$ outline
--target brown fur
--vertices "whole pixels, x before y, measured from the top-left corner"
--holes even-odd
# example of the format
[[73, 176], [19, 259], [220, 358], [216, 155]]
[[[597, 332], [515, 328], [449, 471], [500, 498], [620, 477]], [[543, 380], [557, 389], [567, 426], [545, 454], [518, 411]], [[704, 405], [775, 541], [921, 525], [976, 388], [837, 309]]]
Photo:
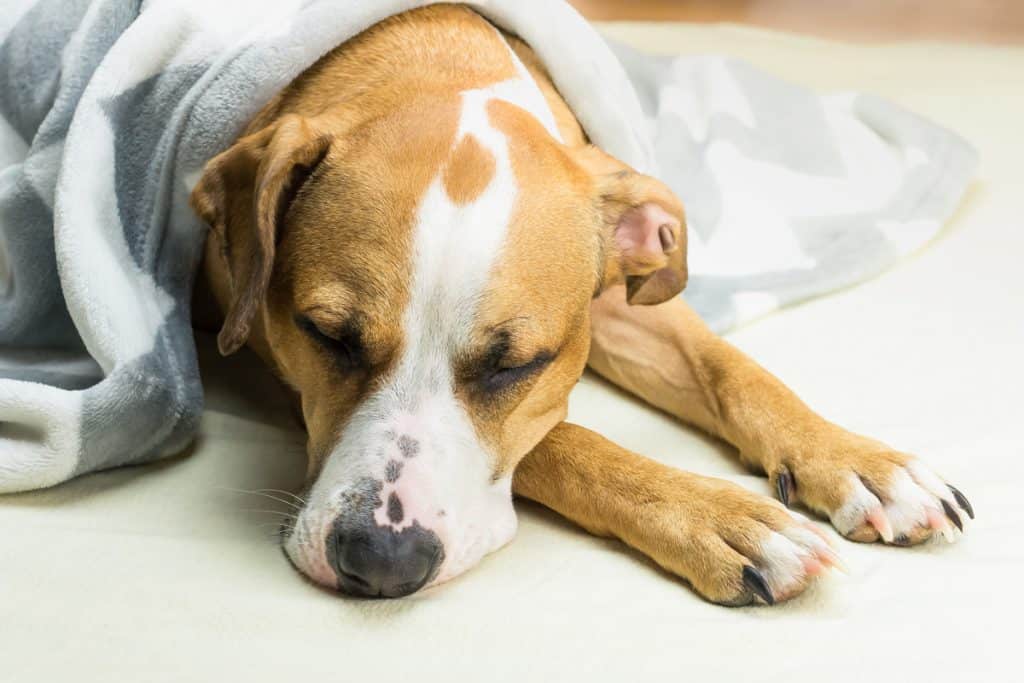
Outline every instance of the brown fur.
[[[462, 7], [436, 6], [388, 19], [328, 55], [296, 80], [258, 114], [237, 144], [211, 161], [194, 193], [195, 208], [212, 226], [205, 259], [207, 280], [226, 318], [220, 337], [222, 352], [232, 352], [245, 338], [300, 396], [313, 461], [320, 460], [354, 404], [385, 379], [403, 344], [399, 313], [404, 308], [414, 212], [427, 185], [440, 173], [447, 192], [455, 202], [471, 202], [487, 185], [495, 160], [470, 136], [453, 149], [461, 92], [512, 77], [516, 73], [500, 35], [476, 14]], [[517, 326], [513, 357], [526, 361], [545, 349], [555, 354], [550, 369], [499, 402], [479, 395], [467, 374], [457, 387], [481, 436], [500, 455], [494, 476], [505, 473], [565, 415], [567, 393], [585, 366], [588, 344], [587, 303], [596, 288], [626, 277], [613, 249], [604, 248], [612, 227], [596, 222], [613, 220], [610, 211], [642, 198], [637, 192], [638, 173], [619, 183], [615, 173], [598, 173], [579, 162], [586, 142], [545, 74], [536, 73], [574, 145], [560, 146], [523, 110], [500, 101], [489, 104], [490, 120], [509, 138], [513, 169], [522, 190], [509, 238], [484, 301], [476, 338], [481, 353], [499, 325], [520, 313], [514, 302], [530, 300], [540, 315]], [[330, 360], [295, 324], [296, 315], [308, 318], [330, 338], [349, 319], [357, 320], [367, 348], [372, 350], [369, 370], [342, 375], [329, 369]], [[564, 260], [533, 258], [551, 243], [553, 225]], [[646, 180], [678, 214], [682, 207], [659, 182]], [[636, 274], [644, 278], [654, 269], [645, 263]], [[478, 354], [469, 350], [467, 369]]]
[[[785, 467], [795, 475], [801, 502], [827, 515], [844, 495], [840, 472], [857, 471], [866, 481], [883, 483], [906, 457], [830, 424], [813, 413], [778, 381], [708, 330], [675, 294], [686, 281], [683, 207], [669, 189], [592, 147], [532, 51], [521, 40], [508, 38], [546, 96], [566, 144], [558, 144], [530, 115], [502, 101], [489, 104], [490, 121], [507, 136], [520, 194], [506, 246], [498, 259], [463, 366], [456, 369], [457, 389], [480, 435], [499, 455], [495, 477], [515, 469], [514, 491], [559, 511], [593, 533], [620, 538], [692, 583], [704, 597], [732, 604], [751, 599], [739, 573], [766, 530], [787, 523], [781, 505], [723, 482], [683, 473], [626, 451], [584, 429], [564, 423], [568, 393], [586, 364], [669, 413], [734, 443], [745, 460], [773, 477]], [[417, 202], [432, 179], [442, 173], [445, 190], [456, 203], [473, 201], [494, 173], [494, 159], [470, 136], [452, 150], [459, 109], [458, 94], [514, 75], [506, 48], [488, 23], [466, 8], [445, 5], [409, 12], [381, 23], [321, 59], [259, 112], [236, 145], [211, 161], [193, 196], [197, 212], [212, 225], [204, 266], [205, 281], [225, 318], [219, 342], [226, 353], [246, 340], [298, 395], [308, 432], [311, 477], [359, 400], [387, 377], [404, 344], [400, 316], [409, 298], [411, 233]], [[623, 212], [652, 200], [679, 219], [673, 229], [681, 248], [651, 261], [629, 262], [609, 238]], [[549, 367], [499, 400], [481, 395], [473, 383], [474, 360], [499, 331], [509, 334], [511, 362], [526, 362], [545, 351], [554, 357]], [[367, 356], [360, 369], [340, 373], [334, 358], [295, 323], [301, 317], [327, 337], [342, 337], [352, 324], [359, 328]], [[520, 301], [530, 301], [533, 316], [521, 318]], [[627, 306], [627, 297], [635, 303], [670, 302], [651, 308]], [[859, 540], [874, 540], [869, 527], [852, 535]], [[595, 290], [606, 293], [590, 305]]]
[[443, 182], [446, 192], [453, 202], [459, 205], [469, 204], [482, 194], [493, 178], [495, 169], [495, 161], [492, 154], [481, 146], [474, 136], [467, 134], [453, 150], [443, 173]]

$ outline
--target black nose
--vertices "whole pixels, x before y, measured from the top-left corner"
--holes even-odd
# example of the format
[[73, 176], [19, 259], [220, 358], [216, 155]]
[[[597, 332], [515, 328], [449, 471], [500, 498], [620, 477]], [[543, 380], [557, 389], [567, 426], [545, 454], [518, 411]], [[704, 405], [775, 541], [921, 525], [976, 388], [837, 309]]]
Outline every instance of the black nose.
[[399, 532], [387, 527], [380, 527], [371, 522], [371, 526], [355, 530], [346, 528], [341, 524], [336, 525], [334, 536], [327, 547], [328, 559], [337, 572], [341, 589], [347, 593], [369, 597], [400, 597], [414, 593], [434, 577], [444, 557], [443, 547], [436, 534], [421, 527], [416, 523]]

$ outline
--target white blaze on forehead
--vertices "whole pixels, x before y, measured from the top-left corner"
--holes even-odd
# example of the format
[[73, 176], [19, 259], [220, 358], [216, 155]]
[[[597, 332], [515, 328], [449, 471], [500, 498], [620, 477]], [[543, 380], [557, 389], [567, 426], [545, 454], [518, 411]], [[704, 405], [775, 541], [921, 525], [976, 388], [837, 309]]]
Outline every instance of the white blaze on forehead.
[[482, 193], [469, 203], [459, 205], [453, 202], [445, 189], [441, 174], [429, 185], [421, 202], [414, 231], [413, 273], [411, 298], [405, 317], [407, 347], [412, 350], [423, 341], [418, 333], [428, 331], [442, 335], [450, 346], [466, 341], [480, 295], [484, 288], [493, 263], [505, 241], [518, 189], [509, 158], [508, 142], [501, 132], [492, 127], [488, 118], [487, 104], [494, 97], [489, 88], [463, 92], [463, 106], [453, 148], [467, 135], [471, 135], [495, 160], [493, 177]]
[[462, 93], [462, 110], [452, 150], [467, 136], [472, 136], [495, 160], [495, 172], [489, 184], [479, 196], [467, 204], [457, 205], [448, 196], [440, 174], [429, 186], [421, 202], [414, 231], [414, 270], [412, 295], [406, 318], [407, 332], [419, 331], [433, 324], [451, 345], [465, 342], [489, 274], [505, 240], [519, 189], [511, 164], [507, 137], [490, 123], [487, 104], [493, 100], [502, 100], [519, 106], [537, 118], [551, 134], [557, 136], [553, 116], [540, 91], [519, 60], [513, 55], [520, 77]]

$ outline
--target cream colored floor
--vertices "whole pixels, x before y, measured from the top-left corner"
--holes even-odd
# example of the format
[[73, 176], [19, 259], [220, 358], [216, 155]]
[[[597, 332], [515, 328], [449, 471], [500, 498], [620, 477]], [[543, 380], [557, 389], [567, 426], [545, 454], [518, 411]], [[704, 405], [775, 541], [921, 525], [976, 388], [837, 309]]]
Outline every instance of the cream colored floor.
[[[784, 379], [825, 415], [924, 456], [971, 497], [980, 516], [959, 545], [906, 550], [842, 543], [852, 576], [831, 578], [802, 598], [779, 608], [724, 609], [701, 602], [688, 588], [614, 542], [594, 539], [537, 506], [521, 504], [521, 529], [514, 543], [450, 585], [402, 601], [358, 602], [323, 592], [298, 579], [271, 540], [274, 515], [250, 510], [284, 507], [231, 489], [292, 488], [303, 478], [302, 438], [251, 357], [220, 364], [205, 346], [209, 402], [201, 440], [191, 456], [160, 465], [90, 476], [50, 491], [0, 498], [0, 682], [47, 681], [602, 681], [840, 681], [1003, 681], [1019, 676], [1024, 463], [1024, 275], [1024, 49], [910, 43], [856, 47], [747, 29], [663, 25], [606, 25], [607, 33], [656, 51], [731, 53], [799, 83], [822, 89], [854, 88], [883, 94], [962, 133], [982, 151], [979, 180], [947, 231], [924, 252], [871, 283], [769, 317], [729, 337]], [[725, 448], [648, 409], [589, 376], [573, 395], [572, 418], [632, 448], [678, 466], [724, 476], [767, 494], [766, 482], [741, 470]]]

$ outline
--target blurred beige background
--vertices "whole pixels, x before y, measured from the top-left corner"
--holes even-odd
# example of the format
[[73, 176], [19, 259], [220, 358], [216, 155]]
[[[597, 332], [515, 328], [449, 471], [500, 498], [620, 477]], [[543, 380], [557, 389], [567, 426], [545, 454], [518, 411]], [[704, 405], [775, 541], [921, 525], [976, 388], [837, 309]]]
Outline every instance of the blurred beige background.
[[874, 41], [933, 39], [961, 42], [978, 42], [996, 44], [1024, 44], [1024, 1], [1020, 0], [569, 0], [579, 11], [592, 20], [679, 21], [702, 23], [738, 23], [843, 40]]

